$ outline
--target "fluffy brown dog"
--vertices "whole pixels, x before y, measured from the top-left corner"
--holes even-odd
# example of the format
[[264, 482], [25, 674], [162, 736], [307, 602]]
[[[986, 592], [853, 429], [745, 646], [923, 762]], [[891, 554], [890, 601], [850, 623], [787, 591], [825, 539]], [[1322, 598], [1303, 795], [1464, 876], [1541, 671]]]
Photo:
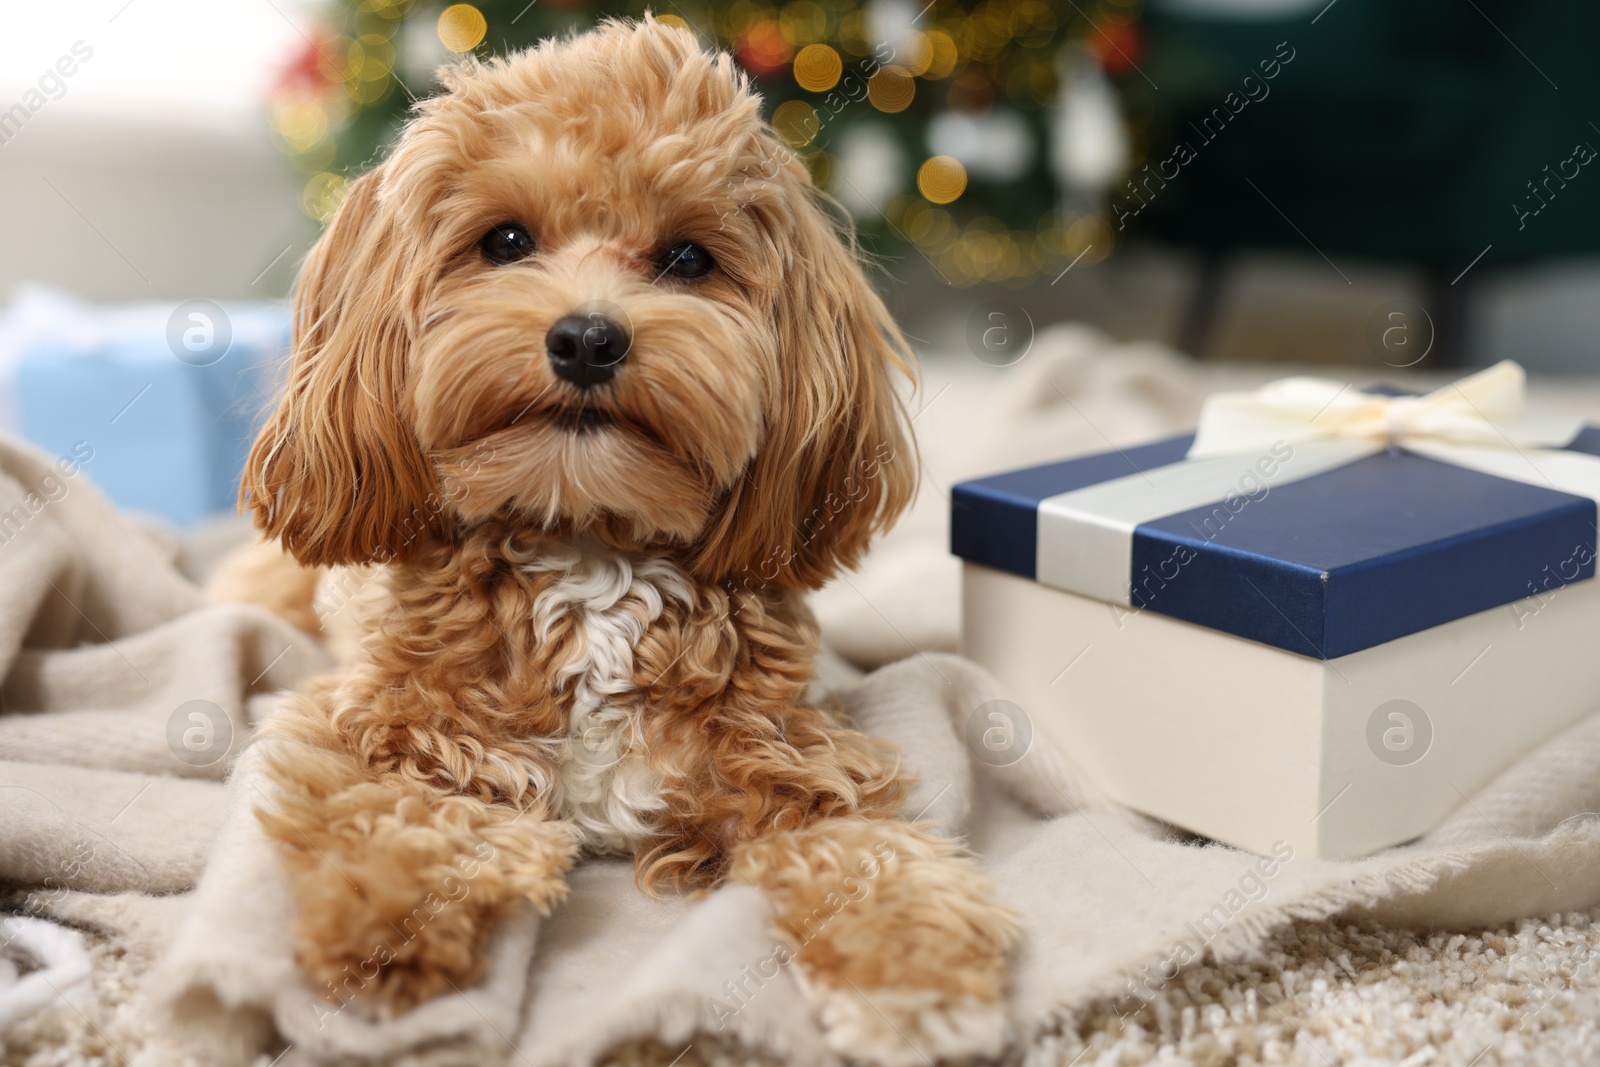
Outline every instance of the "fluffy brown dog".
[[902, 511], [913, 489], [913, 463], [893, 376], [906, 368], [904, 343], [808, 178], [759, 117], [759, 103], [727, 58], [703, 53], [690, 33], [647, 20], [601, 30], [450, 74], [445, 93], [423, 103], [389, 160], [356, 182], [301, 275], [287, 393], [250, 454], [243, 497], [259, 526], [305, 565], [358, 565], [364, 641], [348, 668], [296, 695], [270, 726], [277, 804], [260, 817], [282, 847], [298, 903], [297, 959], [331, 997], [355, 992], [394, 1012], [476, 979], [494, 920], [526, 901], [547, 913], [566, 893], [564, 875], [581, 851], [632, 854], [642, 886], [707, 887], [736, 878], [768, 892], [782, 939], [835, 1047], [861, 1060], [908, 1064], [1000, 1050], [1005, 1029], [1002, 1001], [1016, 926], [958, 846], [900, 818], [907, 782], [892, 751], [806, 701], [817, 637], [802, 594], [860, 557], [870, 537]]

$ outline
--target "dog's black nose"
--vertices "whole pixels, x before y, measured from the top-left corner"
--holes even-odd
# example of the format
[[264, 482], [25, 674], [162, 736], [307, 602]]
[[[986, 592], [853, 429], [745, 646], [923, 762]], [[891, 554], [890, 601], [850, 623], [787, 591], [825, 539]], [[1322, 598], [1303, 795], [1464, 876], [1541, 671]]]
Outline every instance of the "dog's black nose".
[[612, 318], [596, 312], [585, 315], [568, 315], [557, 321], [548, 331], [546, 337], [547, 355], [552, 368], [558, 376], [582, 388], [603, 384], [611, 379], [627, 354], [631, 342], [624, 329]]

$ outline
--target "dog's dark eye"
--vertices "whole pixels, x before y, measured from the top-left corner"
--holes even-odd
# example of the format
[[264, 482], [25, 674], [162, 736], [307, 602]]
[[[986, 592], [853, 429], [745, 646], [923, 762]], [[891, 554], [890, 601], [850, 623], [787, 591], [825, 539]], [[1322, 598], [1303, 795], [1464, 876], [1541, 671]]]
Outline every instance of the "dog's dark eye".
[[495, 225], [480, 240], [479, 247], [486, 258], [497, 264], [509, 264], [529, 257], [537, 250], [534, 239], [524, 224], [508, 222]]
[[715, 264], [711, 254], [700, 246], [690, 242], [680, 242], [673, 245], [658, 257], [656, 265], [660, 273], [670, 273], [678, 277], [691, 279], [703, 277], [711, 271]]

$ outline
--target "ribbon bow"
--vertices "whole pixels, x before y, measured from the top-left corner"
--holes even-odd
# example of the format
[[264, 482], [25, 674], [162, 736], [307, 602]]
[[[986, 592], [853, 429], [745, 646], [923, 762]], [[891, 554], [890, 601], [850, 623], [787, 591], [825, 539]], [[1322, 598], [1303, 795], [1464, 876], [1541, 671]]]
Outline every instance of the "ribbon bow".
[[1262, 450], [1282, 441], [1291, 444], [1321, 440], [1360, 440], [1396, 445], [1411, 441], [1517, 450], [1525, 448], [1559, 448], [1571, 442], [1583, 425], [1581, 419], [1527, 414], [1525, 410], [1525, 373], [1520, 364], [1507, 360], [1422, 396], [1387, 396], [1363, 393], [1336, 381], [1307, 377], [1292, 377], [1273, 382], [1252, 393], [1215, 394], [1205, 402], [1189, 459]]

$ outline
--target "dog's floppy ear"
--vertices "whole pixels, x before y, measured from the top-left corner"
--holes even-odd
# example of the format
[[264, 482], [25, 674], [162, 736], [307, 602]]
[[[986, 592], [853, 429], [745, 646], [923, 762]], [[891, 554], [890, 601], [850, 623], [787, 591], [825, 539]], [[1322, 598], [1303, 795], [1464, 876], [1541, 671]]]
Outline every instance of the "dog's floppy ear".
[[848, 227], [836, 224], [802, 164], [791, 156], [779, 174], [786, 208], [765, 221], [784, 257], [774, 308], [780, 347], [765, 441], [696, 552], [695, 570], [739, 585], [814, 588], [857, 563], [874, 534], [890, 526], [909, 503], [916, 489], [916, 457], [895, 379], [912, 373], [911, 357], [903, 336], [863, 271]]
[[308, 566], [405, 558], [421, 533], [438, 528], [437, 482], [403, 413], [411, 326], [406, 310], [407, 240], [379, 200], [380, 167], [357, 180], [305, 263], [296, 286], [292, 347], [286, 391], [249, 453], [240, 489], [240, 507], [252, 510], [255, 524]]

